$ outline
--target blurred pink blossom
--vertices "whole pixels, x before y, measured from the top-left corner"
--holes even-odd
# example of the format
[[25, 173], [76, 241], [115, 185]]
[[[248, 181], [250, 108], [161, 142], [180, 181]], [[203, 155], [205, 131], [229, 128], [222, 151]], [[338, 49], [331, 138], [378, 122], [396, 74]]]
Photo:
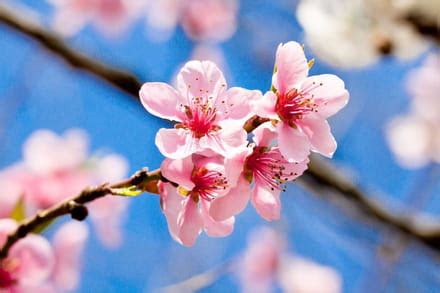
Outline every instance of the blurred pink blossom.
[[228, 161], [227, 166], [227, 170], [232, 177], [239, 177], [237, 185], [226, 195], [218, 199], [212, 203], [210, 210], [212, 217], [217, 220], [223, 220], [232, 216], [242, 211], [246, 206], [250, 198], [253, 205], [259, 214], [266, 220], [279, 220], [281, 207], [280, 194], [283, 188], [282, 184], [295, 179], [303, 173], [307, 168], [308, 160], [307, 158], [300, 162], [289, 163], [281, 154], [278, 147], [275, 146], [276, 132], [274, 126], [269, 122], [258, 127], [254, 132], [254, 143], [243, 150], [240, 154]]
[[[27, 214], [33, 214], [36, 210], [46, 208], [78, 193], [83, 189], [88, 186], [121, 179], [127, 174], [127, 162], [121, 157], [113, 154], [89, 159], [87, 135], [79, 130], [70, 130], [65, 132], [62, 137], [48, 130], [38, 130], [32, 134], [23, 146], [23, 161], [8, 168], [0, 173], [0, 182], [5, 182], [5, 188], [0, 193], [0, 216], [9, 217], [12, 210], [20, 198], [23, 197]], [[121, 242], [120, 228], [122, 217], [127, 208], [127, 200], [114, 197], [98, 199], [90, 205], [90, 215], [92, 220], [97, 228], [99, 237], [109, 246], [116, 246]]]
[[344, 82], [335, 75], [327, 74], [307, 77], [309, 69], [307, 60], [302, 47], [297, 43], [292, 41], [285, 44], [280, 44], [277, 50], [275, 65], [276, 71], [273, 76], [272, 82], [276, 92], [268, 91], [256, 106], [255, 110], [260, 116], [272, 119], [277, 122], [276, 127], [278, 142], [281, 154], [290, 162], [299, 162], [304, 160], [312, 150], [328, 157], [332, 156], [336, 149], [336, 142], [331, 132], [330, 127], [326, 119], [336, 113], [347, 104], [349, 95], [344, 86]]
[[186, 34], [191, 38], [198, 41], [220, 42], [230, 38], [235, 32], [237, 25], [237, 21], [238, 5], [236, 0], [150, 0], [147, 5], [147, 21], [149, 26], [161, 32], [157, 35], [170, 35], [165, 32], [172, 32], [179, 22]]
[[209, 215], [209, 209], [212, 202], [228, 193], [231, 185], [233, 186], [234, 182], [229, 181], [224, 166], [224, 160], [221, 156], [209, 157], [205, 157], [198, 155], [194, 155], [183, 159], [173, 160], [167, 159], [162, 163], [161, 170], [164, 177], [178, 184], [178, 188], [169, 183], [160, 183], [161, 206], [167, 219], [169, 231], [174, 239], [180, 243], [187, 246], [192, 246], [203, 229], [210, 237], [221, 237], [229, 235], [232, 232], [234, 223], [234, 216], [222, 221], [216, 221]]
[[[86, 226], [82, 223], [72, 222], [61, 227], [56, 233], [52, 244], [40, 235], [30, 235], [20, 240], [10, 248], [8, 257], [0, 262], [0, 291], [7, 290], [7, 292], [64, 292], [73, 290], [77, 287], [79, 280], [80, 263], [79, 259], [82, 253], [83, 247], [88, 234]], [[10, 219], [0, 219], [0, 247], [4, 244], [7, 234], [12, 232], [17, 226], [16, 222]]]
[[272, 229], [264, 227], [256, 230], [251, 233], [248, 241], [248, 246], [242, 258], [237, 271], [243, 291], [261, 293], [272, 292], [277, 285], [283, 292], [292, 293], [334, 293], [341, 292], [342, 288], [342, 281], [340, 276], [334, 269], [324, 266], [303, 258], [289, 254], [286, 250], [286, 243], [284, 238], [279, 233]]
[[393, 119], [388, 125], [386, 130], [389, 145], [394, 154], [401, 165], [408, 168], [415, 168], [422, 167], [432, 162], [440, 163], [440, 98], [438, 93], [440, 92], [440, 55], [429, 55], [421, 67], [412, 71], [409, 75], [407, 81], [408, 90], [412, 98], [410, 111]]
[[253, 91], [235, 87], [228, 89], [223, 74], [214, 63], [207, 61], [189, 61], [181, 70], [177, 77], [177, 90], [164, 83], [150, 82], [143, 85], [140, 91], [141, 101], [145, 108], [152, 114], [162, 118], [178, 122], [173, 129], [160, 129], [156, 136], [156, 144], [163, 155], [173, 159], [182, 159], [194, 153], [203, 151], [214, 152], [226, 157], [234, 155], [238, 148], [245, 145], [247, 136], [243, 126], [243, 121], [252, 115], [251, 103], [261, 95], [259, 91]]
[[56, 31], [65, 35], [70, 36], [76, 34], [85, 26], [89, 23], [93, 23], [100, 32], [111, 36], [118, 35], [125, 31], [130, 24], [137, 16], [142, 4], [143, 0], [47, 0], [54, 5], [55, 11], [53, 26]]

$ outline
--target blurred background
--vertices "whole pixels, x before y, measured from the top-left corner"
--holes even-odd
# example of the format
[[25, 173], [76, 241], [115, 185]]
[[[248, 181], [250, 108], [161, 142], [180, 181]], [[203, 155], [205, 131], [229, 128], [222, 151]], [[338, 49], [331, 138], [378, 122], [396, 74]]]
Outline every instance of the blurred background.
[[[152, 81], [172, 82], [179, 68], [189, 59], [211, 59], [221, 66], [230, 85], [267, 91], [270, 87], [275, 52], [279, 43], [293, 40], [303, 43], [307, 58], [316, 60], [310, 74], [332, 73], [342, 77], [351, 96], [348, 106], [329, 121], [339, 146], [331, 163], [350, 180], [359, 185], [383, 206], [400, 215], [416, 212], [427, 223], [435, 223], [440, 214], [440, 121], [440, 70], [439, 51], [440, 1], [320, 0], [288, 1], [238, 0], [209, 5], [205, 3], [185, 4], [185, 0], [109, 1], [107, 8], [92, 8], [78, 0], [43, 1], [18, 0], [1, 2], [19, 16], [57, 33], [75, 50], [111, 66], [131, 72], [143, 82]], [[340, 202], [337, 196], [315, 195], [294, 182], [282, 196], [282, 216], [280, 221], [269, 223], [261, 219], [250, 206], [237, 217], [234, 232], [227, 238], [211, 238], [201, 235], [194, 247], [186, 248], [171, 239], [157, 196], [147, 194], [130, 199], [123, 226], [123, 241], [118, 248], [107, 248], [91, 233], [82, 258], [81, 280], [77, 292], [149, 292], [207, 271], [241, 255], [246, 248], [248, 234], [257, 226], [271, 226], [287, 239], [288, 252], [334, 269], [341, 276], [343, 292], [437, 292], [440, 287], [440, 250], [430, 248], [409, 236], [359, 213], [348, 201]], [[0, 29], [0, 168], [6, 168], [23, 158], [22, 145], [36, 129], [49, 129], [59, 134], [71, 128], [79, 128], [88, 132], [91, 153], [106, 150], [122, 155], [128, 161], [130, 174], [143, 167], [158, 168], [163, 158], [153, 143], [156, 132], [169, 124], [152, 116], [132, 97], [93, 75], [72, 68], [60, 58], [1, 21]], [[240, 292], [238, 273], [229, 272], [202, 286], [201, 292]], [[273, 290], [281, 290], [275, 281]], [[53, 233], [55, 226], [47, 234]]]

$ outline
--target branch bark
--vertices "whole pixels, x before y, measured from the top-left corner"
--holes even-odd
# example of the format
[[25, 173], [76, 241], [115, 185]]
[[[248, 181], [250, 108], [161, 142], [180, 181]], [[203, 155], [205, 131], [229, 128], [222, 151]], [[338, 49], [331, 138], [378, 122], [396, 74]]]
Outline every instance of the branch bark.
[[131, 73], [107, 65], [77, 51], [64, 42], [62, 38], [53, 32], [49, 31], [39, 24], [18, 14], [4, 4], [0, 4], [0, 22], [14, 30], [21, 33], [37, 42], [43, 47], [59, 57], [73, 67], [92, 74], [109, 83], [115, 87], [127, 93], [138, 100], [138, 92], [141, 86], [141, 82]]
[[155, 193], [154, 182], [161, 180], [165, 180], [161, 175], [159, 171], [148, 172], [144, 169], [139, 171], [130, 178], [113, 184], [103, 184], [99, 186], [86, 188], [81, 193], [74, 197], [65, 200], [45, 210], [40, 211], [34, 216], [25, 220], [19, 224], [16, 230], [8, 236], [6, 241], [0, 251], [0, 260], [6, 258], [11, 247], [20, 239], [35, 231], [40, 227], [50, 224], [55, 219], [64, 215], [70, 215], [77, 220], [84, 220], [87, 216], [88, 212], [85, 204], [108, 195], [117, 195], [114, 190], [126, 187], [131, 187], [133, 186], [142, 191], [146, 191]]
[[[349, 201], [360, 209], [369, 217], [393, 227], [400, 231], [417, 239], [440, 252], [440, 223], [427, 226], [417, 215], [409, 216], [398, 216], [377, 202], [372, 200], [371, 196], [364, 192], [357, 186], [347, 180], [341, 172], [320, 160], [312, 159], [309, 169], [298, 181], [313, 192], [326, 195], [330, 191]], [[4, 5], [0, 4], [0, 22], [20, 33], [32, 39], [51, 52], [75, 68], [91, 73], [96, 77], [123, 91], [133, 98], [138, 99], [138, 93], [142, 83], [135, 75], [97, 61], [92, 58], [80, 53], [73, 49], [54, 33], [47, 30], [40, 25], [27, 20], [17, 13], [10, 10]], [[56, 218], [60, 214], [69, 214], [71, 210], [62, 203], [51, 211], [47, 211], [43, 216], [48, 219]], [[101, 194], [103, 186], [81, 193], [74, 201], [83, 204], [86, 197], [91, 199]], [[251, 131], [266, 120], [254, 116], [253, 120], [246, 124], [246, 130]], [[28, 220], [23, 225], [28, 228], [22, 228], [26, 232], [32, 231], [34, 221], [38, 221], [38, 214], [34, 219]], [[10, 240], [16, 242], [20, 238]], [[0, 256], [5, 254], [2, 249]]]

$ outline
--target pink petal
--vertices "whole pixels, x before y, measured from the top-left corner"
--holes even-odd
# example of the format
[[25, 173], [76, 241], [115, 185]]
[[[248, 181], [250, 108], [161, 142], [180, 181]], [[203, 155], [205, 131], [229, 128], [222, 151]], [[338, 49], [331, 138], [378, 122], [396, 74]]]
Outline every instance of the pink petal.
[[252, 152], [252, 148], [250, 147], [246, 147], [241, 149], [241, 151], [238, 151], [237, 155], [229, 159], [225, 159], [225, 176], [226, 176], [229, 183], [229, 186], [233, 187], [237, 185], [241, 176], [243, 171], [243, 167], [246, 159]]
[[54, 283], [59, 290], [68, 291], [72, 291], [76, 289], [79, 283], [80, 273], [81, 257], [88, 235], [88, 228], [84, 223], [74, 222], [70, 222], [63, 225], [56, 233], [53, 240], [53, 246], [56, 262], [52, 277]]
[[188, 190], [192, 190], [195, 184], [191, 180], [191, 176], [194, 166], [191, 156], [184, 159], [173, 160], [169, 159], [164, 160], [161, 166], [161, 172], [164, 177], [173, 182], [177, 183], [181, 186]]
[[8, 234], [12, 233], [17, 227], [17, 222], [11, 219], [5, 218], [4, 219], [0, 219], [0, 246], [3, 246], [7, 238]]
[[304, 134], [300, 132], [297, 128], [293, 128], [286, 124], [280, 121], [277, 126], [279, 148], [282, 155], [290, 162], [300, 162], [306, 159], [310, 152], [310, 148], [311, 146], [308, 137]]
[[280, 44], [277, 50], [276, 57], [276, 64], [277, 70], [273, 78], [273, 84], [279, 93], [286, 93], [290, 89], [295, 87], [307, 77], [308, 73], [308, 65], [307, 60], [305, 56], [304, 51], [301, 45], [292, 41], [285, 44]]
[[260, 216], [269, 221], [276, 220], [280, 219], [280, 213], [281, 205], [279, 197], [281, 191], [277, 189], [275, 190], [271, 190], [264, 187], [266, 185], [255, 182], [254, 190], [251, 199], [252, 204]]
[[265, 123], [264, 123], [254, 130], [253, 133], [254, 134], [253, 141], [257, 144], [255, 145], [269, 147], [273, 145], [273, 144], [277, 138], [277, 134], [276, 129], [270, 121]]
[[243, 211], [246, 207], [250, 197], [250, 191], [251, 193], [250, 184], [243, 178], [245, 177], [241, 176], [237, 185], [237, 186], [230, 190], [225, 196], [217, 198], [211, 203], [209, 211], [211, 217], [216, 221], [222, 221], [227, 219], [238, 214]]
[[301, 86], [300, 91], [306, 98], [310, 98], [319, 105], [317, 110], [319, 115], [326, 118], [333, 115], [343, 108], [347, 103], [349, 99], [349, 94], [345, 87], [344, 83], [341, 79], [334, 75], [328, 74], [322, 74], [324, 75], [319, 75], [308, 77]]
[[337, 146], [336, 141], [331, 133], [330, 127], [327, 121], [319, 116], [310, 114], [305, 116], [301, 119], [300, 126], [303, 131], [309, 138], [313, 150], [321, 154], [330, 158], [332, 157], [335, 151]]
[[[304, 161], [298, 162], [290, 163], [282, 159], [280, 153], [280, 155], [279, 159], [283, 162], [284, 161], [283, 165], [284, 169], [282, 173], [286, 175], [282, 179], [286, 181], [291, 181], [301, 176], [308, 167], [309, 160], [307, 157]], [[274, 150], [279, 152], [279, 151], [276, 147]]]
[[178, 220], [179, 214], [182, 212], [184, 200], [185, 202], [185, 197], [179, 195], [176, 188], [169, 183], [160, 183], [159, 187], [161, 199], [161, 205], [162, 209], [167, 221], [169, 231], [171, 235], [174, 239], [180, 243], [179, 234], [180, 227], [178, 224]]
[[277, 113], [275, 109], [277, 98], [276, 94], [271, 91], [267, 91], [265, 95], [255, 100], [253, 112], [254, 112], [259, 116], [265, 118], [273, 119], [277, 119], [279, 118]]
[[222, 94], [220, 98], [216, 100], [216, 108], [222, 112], [223, 116], [232, 119], [245, 119], [249, 118], [254, 115], [253, 110], [253, 103], [257, 100], [261, 99], [262, 95], [260, 91], [254, 90], [249, 90], [242, 88], [236, 87], [232, 87]]
[[234, 227], [235, 219], [233, 216], [222, 221], [217, 221], [212, 218], [209, 213], [210, 207], [208, 202], [203, 200], [201, 203], [201, 213], [203, 220], [204, 225], [204, 229], [207, 235], [211, 237], [223, 237], [228, 235], [232, 233]]
[[180, 227], [179, 238], [184, 246], [193, 246], [197, 238], [200, 233], [204, 223], [197, 203], [196, 204], [192, 198], [188, 198], [184, 204], [183, 211], [178, 219], [178, 223]]
[[199, 142], [201, 148], [210, 149], [219, 154], [227, 158], [230, 158], [236, 155], [247, 143], [247, 133], [242, 127], [238, 127], [237, 123], [233, 119], [228, 121], [224, 121], [220, 124], [222, 129], [217, 132], [205, 136], [201, 138]]
[[122, 197], [106, 196], [108, 197], [101, 198], [93, 202], [89, 206], [91, 219], [97, 231], [97, 235], [104, 245], [110, 248], [115, 248], [121, 245], [123, 239], [122, 230], [123, 220], [128, 207], [128, 200]]
[[177, 86], [179, 91], [183, 97], [193, 98], [194, 97], [208, 97], [212, 96], [216, 100], [226, 89], [226, 82], [222, 72], [212, 61], [190, 61], [186, 63], [177, 76]]
[[8, 258], [18, 260], [20, 265], [13, 272], [14, 276], [18, 279], [21, 284], [26, 285], [30, 285], [39, 284], [49, 278], [52, 272], [54, 266], [55, 260], [51, 245], [46, 239], [38, 235], [28, 235], [27, 237], [20, 240], [11, 248]]
[[162, 128], [157, 132], [155, 143], [161, 153], [166, 157], [173, 159], [182, 159], [190, 155], [196, 151], [197, 147], [197, 142], [192, 138], [190, 133], [183, 129], [166, 129]]
[[152, 114], [159, 117], [166, 119], [177, 121], [181, 121], [183, 113], [180, 109], [181, 105], [186, 105], [186, 100], [173, 88], [167, 84], [163, 83], [155, 82], [146, 83], [141, 87], [140, 94], [141, 101], [146, 110]]

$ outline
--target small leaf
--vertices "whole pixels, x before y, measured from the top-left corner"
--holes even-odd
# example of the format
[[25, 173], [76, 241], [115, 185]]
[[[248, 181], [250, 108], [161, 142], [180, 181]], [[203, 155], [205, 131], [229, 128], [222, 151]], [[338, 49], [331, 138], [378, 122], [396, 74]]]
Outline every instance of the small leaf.
[[130, 187], [116, 188], [112, 188], [111, 191], [113, 195], [124, 196], [129, 196], [129, 197], [141, 195], [140, 194], [144, 192], [135, 186], [128, 186]]
[[32, 232], [36, 234], [40, 234], [46, 230], [54, 221], [55, 223], [55, 219], [51, 220], [47, 222], [41, 224], [36, 227]]
[[26, 217], [26, 209], [25, 205], [24, 196], [21, 196], [15, 205], [10, 215], [10, 219], [11, 218], [18, 222], [24, 220]]

